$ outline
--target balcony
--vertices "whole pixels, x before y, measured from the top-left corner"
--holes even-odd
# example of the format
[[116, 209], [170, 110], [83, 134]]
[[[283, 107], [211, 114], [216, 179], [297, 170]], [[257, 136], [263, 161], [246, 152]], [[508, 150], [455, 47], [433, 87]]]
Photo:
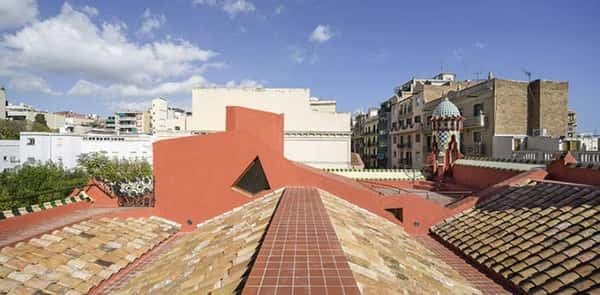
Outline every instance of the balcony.
[[466, 117], [463, 124], [464, 128], [481, 128], [486, 127], [487, 119], [485, 115], [477, 115], [479, 116], [474, 116]]
[[484, 144], [482, 143], [474, 143], [476, 144], [464, 145], [464, 151], [463, 151], [466, 156], [480, 156], [484, 154]]
[[581, 151], [577, 152], [572, 152], [572, 155], [576, 158], [578, 162], [587, 163], [600, 163], [600, 151]]
[[513, 151], [511, 157], [514, 159], [520, 160], [543, 161], [550, 161], [559, 158], [561, 154], [562, 153], [558, 151], [554, 152], [542, 151], [532, 151], [523, 150], [519, 151]]

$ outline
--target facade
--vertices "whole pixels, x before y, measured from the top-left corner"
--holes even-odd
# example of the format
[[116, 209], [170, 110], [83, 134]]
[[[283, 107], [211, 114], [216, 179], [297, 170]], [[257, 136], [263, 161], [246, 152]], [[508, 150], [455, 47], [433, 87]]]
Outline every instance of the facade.
[[[517, 81], [494, 78], [490, 75], [489, 79], [463, 89], [449, 92], [447, 96], [459, 109], [465, 118], [460, 150], [467, 156], [479, 156], [497, 158], [510, 158], [513, 151], [522, 149], [523, 139], [528, 136], [543, 136], [557, 138], [567, 136], [567, 125], [568, 83], [559, 81], [547, 81], [537, 80], [529, 82], [525, 81]], [[440, 102], [436, 100], [425, 104], [424, 116], [428, 118], [434, 107]], [[427, 132], [423, 135], [428, 137], [431, 133]]]
[[197, 133], [211, 133], [225, 130], [226, 106], [238, 106], [277, 113], [285, 114], [284, 131], [285, 142], [284, 147], [286, 157], [292, 160], [320, 168], [349, 168], [351, 159], [350, 120], [350, 114], [335, 112], [335, 102], [328, 100], [321, 101], [311, 97], [309, 89], [301, 88], [235, 88], [201, 87], [193, 89], [192, 116], [189, 129]]
[[64, 116], [65, 118], [64, 132], [82, 134], [88, 132], [94, 128], [98, 127], [101, 123], [97, 115], [85, 114], [80, 114], [69, 111], [62, 112], [53, 113], [57, 115]]
[[392, 159], [391, 168], [413, 168], [420, 169], [423, 167], [426, 156], [430, 151], [431, 136], [425, 137], [424, 133], [431, 134], [431, 127], [424, 116], [424, 108], [425, 104], [441, 97], [451, 91], [470, 85], [471, 81], [455, 82], [455, 75], [451, 73], [441, 73], [429, 79], [413, 79], [407, 82], [397, 89], [396, 98], [392, 104], [391, 126], [392, 150]]
[[396, 97], [393, 97], [381, 103], [378, 114], [378, 138], [377, 161], [377, 168], [392, 168], [391, 158], [392, 160], [391, 138], [390, 133], [392, 121], [391, 118], [391, 106]]
[[63, 114], [59, 113], [55, 113], [40, 111], [31, 106], [22, 103], [14, 105], [12, 104], [7, 104], [7, 112], [6, 110], [7, 119], [14, 120], [24, 120], [34, 122], [36, 115], [41, 114], [46, 118], [47, 125], [50, 129], [54, 129], [64, 133], [66, 126], [66, 118]]
[[576, 137], [577, 133], [576, 130], [577, 126], [576, 111], [574, 110], [569, 110], [568, 112], [567, 125], [567, 136], [568, 138], [572, 138]]
[[21, 164], [43, 163], [49, 161], [62, 164], [65, 168], [73, 168], [77, 166], [77, 159], [80, 154], [95, 152], [100, 152], [111, 158], [119, 159], [140, 160], [145, 160], [152, 164], [152, 136], [140, 134], [136, 135], [82, 134], [69, 134], [34, 132], [22, 132], [19, 141], [19, 158]]
[[7, 169], [11, 169], [19, 165], [19, 140], [0, 140], [0, 173]]
[[364, 134], [365, 123], [367, 118], [367, 113], [360, 111], [352, 116], [351, 129], [352, 134], [351, 137], [351, 152], [356, 153], [362, 157], [364, 154], [364, 149], [365, 145]]
[[114, 116], [108, 116], [106, 123], [106, 129], [114, 130], [116, 134], [132, 134], [143, 133], [144, 127], [144, 113], [135, 111], [127, 111], [123, 112], [116, 112]]
[[6, 91], [4, 87], [1, 87], [0, 90], [0, 119], [6, 119], [7, 117], [7, 108], [8, 102], [6, 96]]
[[377, 108], [371, 108], [367, 113], [367, 117], [365, 121], [363, 133], [364, 147], [363, 154], [361, 154], [365, 167], [369, 169], [378, 168], [378, 162], [377, 158], [378, 154], [379, 132], [378, 128], [379, 126], [379, 121], [378, 117], [379, 111]]
[[159, 97], [152, 100], [152, 105], [150, 111], [150, 126], [152, 133], [162, 133], [174, 131], [177, 133], [179, 131], [185, 131], [190, 130], [190, 123], [192, 118], [191, 113], [179, 108], [169, 107], [167, 99], [162, 97]]

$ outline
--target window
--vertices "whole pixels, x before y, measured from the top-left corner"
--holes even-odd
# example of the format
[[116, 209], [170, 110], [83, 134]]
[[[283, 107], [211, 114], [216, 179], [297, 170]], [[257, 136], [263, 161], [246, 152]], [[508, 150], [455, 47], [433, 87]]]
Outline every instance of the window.
[[386, 208], [385, 210], [389, 212], [397, 219], [401, 222], [403, 222], [403, 209], [401, 208]]
[[420, 134], [416, 134], [415, 137], [415, 141], [416, 143], [420, 143], [421, 135]]
[[481, 143], [481, 132], [473, 132], [473, 142], [476, 143]]
[[473, 116], [479, 116], [482, 112], [483, 114], [483, 104], [477, 104], [473, 106]]
[[271, 189], [259, 158], [256, 157], [233, 184], [233, 188], [246, 194], [255, 195], [260, 192], [266, 190]]
[[397, 137], [395, 136], [393, 136], [392, 140], [393, 138], [393, 144], [396, 144], [397, 142]]
[[397, 156], [397, 152], [395, 151], [393, 151], [393, 157], [396, 158]]
[[27, 142], [26, 145], [35, 145], [35, 138], [27, 138]]
[[416, 123], [420, 123], [421, 121], [421, 117], [419, 116], [415, 116], [414, 119], [415, 124]]

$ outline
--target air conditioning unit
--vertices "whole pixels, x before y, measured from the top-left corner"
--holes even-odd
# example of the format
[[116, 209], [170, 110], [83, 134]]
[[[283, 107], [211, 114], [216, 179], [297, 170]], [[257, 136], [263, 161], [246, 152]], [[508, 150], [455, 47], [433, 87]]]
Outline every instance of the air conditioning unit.
[[533, 129], [533, 134], [531, 135], [536, 136], [548, 136], [548, 134], [547, 129], [543, 128], [544, 129]]

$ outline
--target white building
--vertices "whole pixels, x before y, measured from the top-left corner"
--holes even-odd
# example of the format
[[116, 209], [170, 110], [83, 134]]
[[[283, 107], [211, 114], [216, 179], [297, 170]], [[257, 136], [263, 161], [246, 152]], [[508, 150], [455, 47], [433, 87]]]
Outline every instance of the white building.
[[101, 152], [110, 157], [116, 159], [145, 160], [152, 164], [152, 136], [143, 134], [133, 135], [89, 134], [76, 134], [33, 132], [22, 132], [20, 137], [19, 146], [19, 155], [20, 163], [24, 164], [29, 163], [44, 163], [50, 161], [57, 163], [61, 163], [65, 168], [73, 168], [77, 166], [77, 160], [79, 155], [83, 153], [97, 152]]
[[0, 173], [6, 169], [10, 169], [15, 167], [19, 165], [19, 140], [0, 140]]
[[152, 133], [156, 133], [168, 131], [187, 131], [190, 124], [191, 118], [191, 113], [179, 108], [169, 107], [166, 99], [162, 97], [159, 97], [152, 100], [152, 105], [150, 109], [150, 123]]
[[351, 153], [350, 113], [338, 113], [335, 109], [335, 100], [320, 100], [310, 97], [309, 89], [303, 88], [236, 88], [200, 87], [193, 89], [191, 130], [198, 132], [216, 132], [225, 130], [226, 106], [239, 106], [271, 112], [284, 114], [284, 128], [285, 134], [284, 151], [286, 158], [320, 168], [349, 168]]
[[2, 87], [0, 89], [0, 119], [6, 119], [7, 117], [7, 112], [6, 108], [8, 103], [7, 102], [5, 89], [6, 88]]

